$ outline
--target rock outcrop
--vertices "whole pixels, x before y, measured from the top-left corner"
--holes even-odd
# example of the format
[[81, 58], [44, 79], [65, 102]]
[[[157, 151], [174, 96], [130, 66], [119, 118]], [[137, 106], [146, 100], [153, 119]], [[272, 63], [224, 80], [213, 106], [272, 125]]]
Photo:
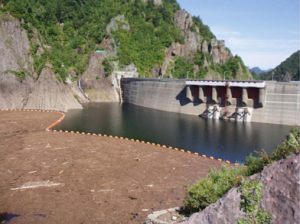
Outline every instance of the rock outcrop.
[[[161, 0], [150, 0], [153, 1], [154, 4], [158, 6], [162, 5], [163, 3], [163, 1]], [[142, 0], [144, 3], [148, 3], [150, 1], [148, 0]]]
[[[163, 76], [166, 75], [172, 65], [172, 61], [174, 64], [174, 58], [177, 57], [193, 58], [196, 54], [200, 53], [212, 56], [212, 63], [217, 64], [223, 64], [227, 62], [232, 55], [226, 48], [224, 40], [217, 40], [213, 38], [209, 41], [203, 38], [200, 33], [199, 28], [195, 25], [192, 17], [187, 11], [183, 10], [178, 10], [176, 13], [174, 18], [175, 24], [180, 30], [181, 34], [184, 38], [184, 44], [177, 43], [173, 43], [166, 51], [165, 55], [165, 59], [161, 67], [161, 73]], [[204, 63], [203, 67], [209, 67], [209, 62], [205, 56]], [[195, 67], [194, 72], [196, 73], [199, 67]]]
[[8, 14], [2, 14], [0, 17], [0, 50], [1, 54], [0, 61], [0, 108], [23, 108], [26, 103], [26, 98], [31, 91], [34, 81], [33, 76], [26, 75], [25, 79], [18, 78], [16, 74], [18, 72], [22, 72], [25, 74], [34, 74], [33, 70], [33, 66], [32, 59], [29, 55], [30, 46], [26, 31], [22, 29], [19, 21], [13, 17]]
[[241, 195], [237, 188], [233, 188], [222, 198], [215, 203], [207, 207], [203, 212], [197, 213], [191, 216], [185, 223], [186, 224], [210, 224], [215, 223], [232, 224], [237, 223], [238, 218], [244, 217], [244, 213], [240, 210], [240, 204], [241, 198], [240, 200]]
[[8, 73], [0, 73], [0, 109], [9, 109], [20, 108], [18, 109], [24, 108], [27, 102], [27, 98], [31, 91], [34, 83], [34, 81], [32, 77], [28, 76], [21, 82], [14, 74]]
[[71, 90], [68, 86], [57, 80], [52, 70], [48, 67], [44, 68], [38, 79], [33, 67], [33, 60], [30, 54], [30, 43], [26, 31], [22, 29], [20, 22], [16, 19], [8, 14], [0, 14], [0, 50], [1, 54], [0, 61], [0, 109], [20, 109], [24, 108], [39, 109], [55, 109], [65, 111], [72, 108], [82, 108], [81, 106], [75, 98]]
[[34, 84], [32, 90], [28, 96], [28, 100], [24, 107], [27, 108], [48, 109], [52, 109], [54, 108], [60, 110], [65, 111], [71, 108], [73, 109], [78, 108], [82, 108], [82, 107], [75, 98], [70, 88], [61, 82], [57, 80], [51, 68], [45, 67], [42, 71], [38, 79]]
[[0, 108], [7, 109], [21, 109], [25, 108], [32, 109], [54, 109], [63, 111], [67, 111], [69, 109], [82, 108], [81, 104], [78, 103], [71, 90], [68, 86], [57, 80], [51, 68], [44, 68], [39, 77], [36, 81], [30, 76], [26, 76], [24, 80], [20, 81], [15, 75], [11, 74], [6, 74], [4, 73], [0, 74]]
[[229, 51], [225, 48], [225, 42], [224, 40], [220, 40], [212, 39], [210, 45], [211, 50], [209, 51], [212, 56], [213, 62], [214, 63], [219, 64], [223, 64], [232, 56]]
[[130, 27], [127, 21], [126, 20], [124, 15], [119, 15], [115, 17], [113, 17], [110, 21], [110, 22], [106, 27], [106, 33], [110, 35], [111, 33], [121, 29], [122, 30], [130, 31]]
[[18, 71], [21, 71], [27, 74], [35, 75], [33, 67], [33, 61], [30, 55], [30, 44], [27, 35], [26, 31], [22, 28], [20, 23], [17, 19], [13, 17], [8, 14], [0, 14], [0, 50], [1, 54], [0, 61], [0, 74], [5, 73], [10, 73]]
[[184, 44], [182, 45], [173, 46], [174, 50], [174, 54], [178, 55], [179, 56], [189, 56], [194, 53], [201, 50], [201, 45], [202, 39], [198, 32], [197, 31], [193, 32], [191, 29], [193, 25], [193, 21], [192, 17], [189, 13], [184, 10], [180, 10], [176, 12], [174, 20], [175, 20], [175, 25], [180, 29], [181, 33], [184, 38]]
[[117, 102], [119, 101], [119, 97], [115, 89], [112, 84], [112, 76], [106, 77], [105, 76], [104, 67], [103, 69], [102, 62], [105, 57], [105, 56], [101, 54], [93, 53], [90, 57], [89, 64], [86, 70], [82, 76], [80, 81], [83, 89], [86, 94], [91, 101], [96, 102]]
[[300, 211], [299, 213], [300, 205], [300, 154], [294, 156], [290, 156], [288, 159], [279, 161], [263, 170], [263, 171], [259, 176], [259, 178], [262, 182], [264, 186], [264, 194], [262, 202], [262, 207], [272, 215], [273, 219], [272, 224], [293, 223], [300, 223]]
[[[263, 193], [263, 197], [261, 205], [263, 209], [272, 215], [272, 224], [293, 223], [300, 223], [300, 215], [299, 211], [300, 205], [300, 154], [289, 156], [287, 159], [276, 162], [267, 167], [259, 174], [253, 176], [250, 178], [260, 180], [264, 186]], [[216, 223], [231, 224], [238, 223], [238, 220], [244, 216], [243, 211], [240, 211], [241, 200], [239, 188], [233, 188], [222, 198], [202, 211], [198, 213], [193, 214], [185, 224], [203, 224]]]

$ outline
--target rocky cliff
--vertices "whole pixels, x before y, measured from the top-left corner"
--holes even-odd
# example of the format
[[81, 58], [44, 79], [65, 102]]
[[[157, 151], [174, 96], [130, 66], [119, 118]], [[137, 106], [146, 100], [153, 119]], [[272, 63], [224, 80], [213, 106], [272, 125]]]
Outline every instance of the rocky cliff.
[[70, 109], [81, 108], [81, 106], [75, 98], [70, 88], [58, 80], [50, 67], [45, 67], [42, 71], [38, 79], [34, 83], [30, 93], [29, 93], [27, 101], [24, 107], [27, 108], [50, 109], [58, 109], [64, 111]]
[[[276, 162], [265, 168], [261, 173], [251, 177], [251, 179], [259, 180], [263, 186], [263, 195], [261, 204], [261, 208], [268, 212], [272, 217], [271, 223], [275, 224], [290, 223], [300, 223], [300, 215], [299, 211], [300, 205], [300, 154], [290, 156], [286, 159]], [[222, 198], [215, 203], [209, 206], [202, 211], [198, 213], [193, 214], [185, 224], [205, 224], [216, 223], [231, 224], [238, 223], [238, 220], [245, 217], [245, 213], [241, 209], [241, 192], [240, 188], [233, 188]]]
[[[179, 10], [175, 13], [174, 20], [175, 24], [180, 30], [181, 34], [184, 38], [183, 43], [173, 42], [171, 46], [166, 50], [164, 62], [161, 67], [161, 72], [162, 76], [168, 75], [166, 76], [172, 75], [172, 64], [176, 63], [176, 58], [181, 57], [186, 58], [194, 64], [192, 71], [192, 73], [197, 74], [200, 70], [204, 71], [204, 75], [200, 78], [213, 79], [223, 79], [224, 75], [220, 70], [214, 68], [214, 65], [221, 66], [226, 64], [233, 56], [227, 47], [226, 49], [225, 40], [217, 40], [211, 33], [207, 38], [201, 29], [208, 29], [204, 32], [210, 32], [208, 28], [198, 19], [191, 16], [186, 10]], [[232, 74], [235, 79], [253, 79], [250, 73], [241, 62], [237, 63], [237, 69]], [[196, 57], [201, 57], [201, 61], [200, 63], [195, 60]], [[233, 72], [224, 70], [223, 72]]]
[[0, 108], [3, 109], [22, 108], [41, 109], [55, 109], [65, 111], [72, 108], [82, 108], [75, 98], [69, 86], [64, 84], [58, 80], [50, 67], [45, 67], [39, 76], [35, 72], [33, 66], [33, 60], [30, 53], [30, 45], [26, 31], [21, 26], [20, 22], [16, 19], [8, 14], [0, 14], [0, 50], [1, 54], [0, 61]]
[[[41, 0], [33, 1], [25, 0], [20, 2], [15, 0], [1, 2], [0, 9], [0, 47], [2, 55], [0, 59], [0, 91], [1, 107], [22, 107], [67, 109], [82, 107], [76, 102], [86, 102], [91, 101], [98, 102], [119, 101], [115, 77], [126, 76], [136, 76], [136, 72], [143, 77], [159, 77], [221, 79], [226, 73], [226, 78], [243, 79], [251, 79], [251, 76], [240, 58], [232, 55], [225, 45], [224, 41], [217, 40], [208, 26], [204, 25], [200, 19], [192, 16], [180, 7], [176, 1], [158, 0], [153, 0], [120, 1], [114, 5], [110, 0], [101, 0], [78, 2], [53, 0], [45, 2]], [[52, 86], [57, 92], [45, 92], [50, 81]], [[66, 104], [59, 103], [63, 98]], [[61, 95], [56, 94], [64, 94], [67, 98]]]
[[33, 67], [33, 60], [30, 54], [30, 43], [27, 36], [27, 32], [21, 28], [20, 22], [16, 19], [8, 14], [0, 14], [0, 50], [1, 54], [0, 61], [0, 74], [7, 73], [11, 73], [22, 72], [25, 74], [29, 74], [34, 77], [36, 76]]
[[83, 74], [80, 80], [82, 84], [82, 87], [85, 93], [90, 100], [94, 102], [118, 102], [119, 98], [117, 93], [112, 85], [112, 76], [106, 76], [104, 69], [102, 65], [102, 62], [105, 57], [103, 55], [94, 53], [90, 57], [89, 64], [86, 70]]

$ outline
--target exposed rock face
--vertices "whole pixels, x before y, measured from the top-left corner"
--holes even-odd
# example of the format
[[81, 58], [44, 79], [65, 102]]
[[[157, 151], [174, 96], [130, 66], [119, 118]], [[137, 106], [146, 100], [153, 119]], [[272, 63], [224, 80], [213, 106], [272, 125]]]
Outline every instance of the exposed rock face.
[[0, 59], [0, 108], [23, 108], [26, 103], [26, 98], [30, 92], [34, 81], [32, 77], [26, 76], [25, 80], [21, 81], [13, 72], [19, 72], [21, 71], [29, 74], [33, 74], [33, 69], [32, 60], [29, 54], [30, 45], [27, 36], [26, 32], [22, 29], [19, 21], [13, 17], [8, 14], [2, 14], [0, 17], [0, 50], [1, 54]]
[[[300, 223], [300, 214], [299, 210], [300, 206], [300, 154], [296, 155], [293, 155], [284, 160], [279, 161], [267, 167], [259, 174], [250, 178], [257, 178], [263, 183], [264, 187], [263, 193], [262, 208], [272, 215], [272, 224], [293, 223]], [[238, 188], [233, 188], [222, 198], [202, 211], [198, 213], [193, 214], [185, 224], [198, 224], [219, 223], [230, 224], [237, 223], [240, 218], [243, 218], [244, 213], [240, 209], [241, 198]]]
[[206, 40], [205, 39], [202, 43], [201, 50], [203, 53], [209, 53], [208, 44]]
[[[171, 66], [175, 56], [183, 57], [188, 58], [193, 58], [198, 52], [211, 55], [214, 64], [223, 64], [227, 62], [230, 57], [232, 57], [231, 53], [226, 49], [224, 41], [220, 40], [213, 39], [209, 42], [202, 37], [196, 25], [193, 30], [194, 21], [191, 15], [187, 11], [183, 10], [178, 10], [176, 13], [174, 18], [175, 24], [180, 30], [181, 34], [184, 38], [184, 44], [177, 43], [173, 43], [166, 51], [165, 55], [165, 59], [161, 67], [161, 73], [163, 76], [166, 75]], [[205, 57], [204, 67], [208, 67], [210, 65]], [[199, 69], [199, 67], [194, 70], [195, 74]]]
[[210, 43], [209, 43], [201, 37], [199, 30], [198, 30], [196, 26], [194, 31], [192, 31], [193, 24], [194, 24], [192, 16], [184, 10], [180, 10], [175, 14], [175, 18], [174, 18], [176, 26], [181, 30], [181, 34], [185, 37], [185, 44], [181, 45], [177, 44], [171, 46], [175, 55], [181, 56], [186, 57], [184, 56], [189, 56], [197, 52], [208, 53], [212, 55], [213, 61], [214, 63], [221, 64], [225, 63], [232, 55], [230, 53], [225, 47], [225, 41], [221, 40], [212, 39]]
[[30, 46], [26, 31], [22, 29], [19, 21], [13, 17], [8, 14], [3, 14], [5, 15], [0, 15], [0, 50], [1, 54], [0, 61], [0, 73], [6, 73], [10, 71], [22, 71], [29, 74], [34, 75], [33, 61], [29, 54]]
[[183, 10], [178, 10], [175, 15], [175, 23], [180, 30], [181, 30], [183, 36], [184, 35], [189, 31], [189, 29], [192, 27], [193, 23], [192, 17], [187, 11]]
[[34, 85], [32, 90], [28, 97], [28, 101], [25, 106], [25, 108], [51, 109], [55, 108], [56, 109], [64, 111], [68, 110], [70, 108], [82, 108], [82, 107], [75, 98], [70, 88], [57, 80], [51, 68], [45, 67], [42, 71], [38, 79]]
[[[13, 17], [7, 14], [2, 14], [0, 17], [0, 50], [1, 54], [0, 61], [0, 108], [11, 109], [15, 108], [50, 109], [66, 110], [72, 108], [81, 108], [81, 106], [74, 97], [69, 87], [58, 81], [50, 68], [45, 68], [42, 72], [37, 81], [35, 80], [36, 76], [33, 66], [33, 61], [30, 55], [30, 46], [26, 31], [22, 29], [19, 21]], [[26, 76], [24, 79], [16, 76], [19, 72]]]
[[[162, 0], [152, 0], [155, 5], [159, 6], [163, 4]], [[150, 0], [141, 0], [145, 3], [146, 3]]]
[[264, 195], [262, 203], [262, 207], [267, 211], [273, 216], [272, 224], [293, 223], [300, 223], [300, 211], [299, 213], [300, 205], [300, 154], [296, 156], [291, 156], [287, 159], [278, 162], [265, 169], [261, 174], [259, 178], [260, 178], [264, 186]]
[[193, 21], [192, 17], [189, 13], [184, 10], [180, 10], [176, 12], [174, 20], [177, 27], [181, 30], [181, 34], [184, 36], [185, 40], [185, 44], [172, 46], [177, 53], [176, 54], [180, 56], [188, 56], [201, 50], [201, 41], [202, 43], [201, 37], [198, 32], [192, 32], [191, 29], [193, 25]]
[[30, 76], [28, 76], [21, 82], [14, 74], [8, 73], [0, 73], [0, 108], [10, 109], [17, 108], [23, 108], [27, 101], [28, 96], [31, 91], [34, 81]]
[[70, 88], [57, 80], [54, 74], [50, 68], [44, 68], [37, 81], [36, 81], [28, 75], [22, 82], [13, 74], [0, 74], [0, 108], [11, 109], [19, 108], [20, 109], [24, 108], [37, 109], [55, 109], [65, 111], [72, 108], [82, 108], [82, 107], [75, 98]]
[[219, 40], [213, 39], [211, 41], [211, 53], [213, 60], [214, 63], [219, 64], [224, 64], [232, 55], [226, 50], [225, 46], [225, 42], [223, 40]]
[[82, 87], [89, 99], [94, 102], [118, 102], [119, 100], [118, 95], [112, 84], [112, 78], [111, 76], [107, 77], [105, 77], [105, 73], [102, 64], [103, 58], [104, 60], [104, 55], [103, 55], [95, 53], [90, 56], [89, 64], [87, 69], [84, 73], [81, 79], [81, 81]]
[[202, 212], [193, 214], [189, 219], [189, 220], [183, 223], [188, 224], [210, 224], [215, 223], [232, 224], [237, 223], [238, 219], [244, 216], [244, 212], [240, 211], [240, 206], [241, 199], [240, 197], [241, 195], [237, 188], [233, 188], [222, 198], [215, 203], [209, 206]]
[[111, 34], [111, 33], [121, 29], [126, 30], [130, 30], [130, 27], [128, 23], [125, 19], [125, 16], [123, 15], [119, 15], [111, 19], [110, 23], [108, 24], [106, 28], [106, 32], [109, 34]]

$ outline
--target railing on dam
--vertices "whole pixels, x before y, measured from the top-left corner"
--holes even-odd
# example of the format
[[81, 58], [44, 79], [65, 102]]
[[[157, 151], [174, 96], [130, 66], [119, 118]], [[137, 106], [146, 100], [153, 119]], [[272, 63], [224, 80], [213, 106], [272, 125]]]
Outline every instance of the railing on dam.
[[206, 86], [225, 86], [234, 87], [238, 87], [251, 88], [249, 87], [256, 88], [265, 88], [266, 84], [265, 81], [244, 81], [232, 80], [228, 81], [224, 80], [189, 80], [185, 81], [186, 86], [187, 85]]

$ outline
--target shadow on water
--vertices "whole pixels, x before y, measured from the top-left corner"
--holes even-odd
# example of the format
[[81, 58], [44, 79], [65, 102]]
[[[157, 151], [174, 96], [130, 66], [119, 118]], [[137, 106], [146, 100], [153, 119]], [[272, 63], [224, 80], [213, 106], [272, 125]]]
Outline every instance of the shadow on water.
[[207, 120], [196, 116], [165, 112], [127, 104], [120, 105], [116, 103], [103, 103], [99, 104], [87, 104], [83, 110], [70, 110], [67, 114], [65, 120], [56, 129], [80, 131], [105, 134], [132, 138], [186, 149], [203, 154], [220, 158], [234, 162], [244, 162], [246, 156], [251, 153], [263, 149], [270, 153], [285, 137], [290, 130], [290, 126], [256, 123], [240, 123], [218, 120]]

